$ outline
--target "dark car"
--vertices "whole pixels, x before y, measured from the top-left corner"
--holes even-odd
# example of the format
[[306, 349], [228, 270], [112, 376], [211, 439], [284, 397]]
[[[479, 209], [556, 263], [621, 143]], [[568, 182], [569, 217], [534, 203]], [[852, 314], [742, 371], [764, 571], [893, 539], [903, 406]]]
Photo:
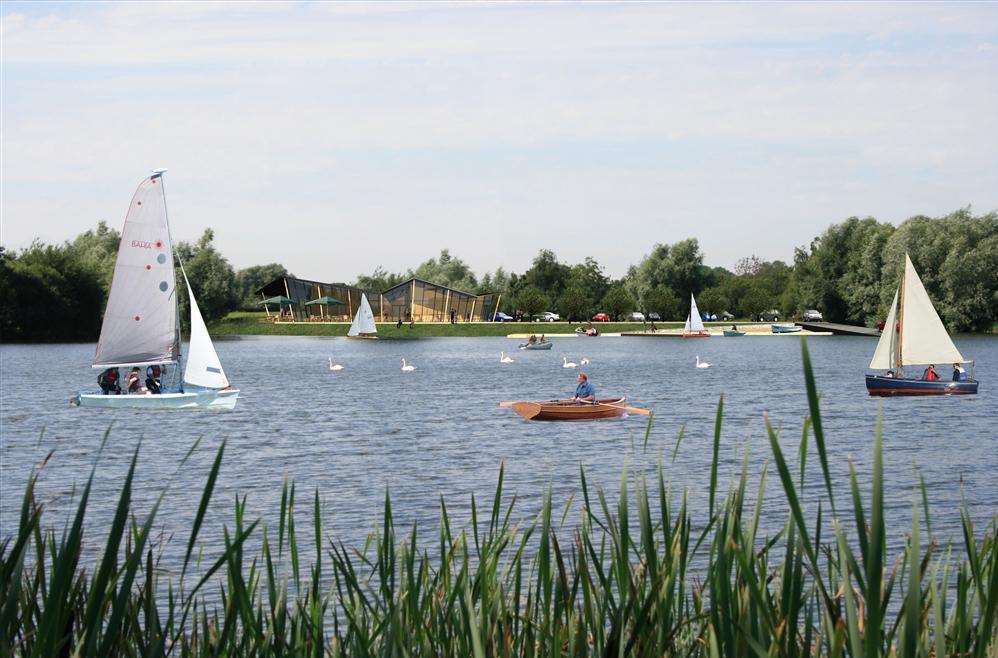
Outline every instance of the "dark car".
[[592, 317], [592, 321], [603, 322], [610, 322], [609, 314], [602, 312], [596, 314]]
[[779, 321], [779, 311], [774, 309], [762, 313], [759, 317], [759, 321], [768, 322], [772, 322]]

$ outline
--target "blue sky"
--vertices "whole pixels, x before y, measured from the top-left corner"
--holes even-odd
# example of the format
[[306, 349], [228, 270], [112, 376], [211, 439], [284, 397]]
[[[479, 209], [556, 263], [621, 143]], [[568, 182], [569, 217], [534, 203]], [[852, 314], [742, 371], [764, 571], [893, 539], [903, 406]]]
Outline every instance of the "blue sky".
[[982, 212], [998, 206], [998, 3], [529, 4], [279, 3], [8, 3], [3, 4], [3, 245], [13, 248], [71, 237], [102, 218], [117, 227], [136, 184], [149, 169], [165, 166], [174, 236], [191, 240], [210, 225], [220, 248], [237, 267], [277, 260], [309, 279], [348, 280], [379, 265], [401, 271], [448, 247], [480, 272], [501, 266], [520, 272], [541, 247], [573, 262], [591, 254], [618, 276], [656, 243], [699, 237], [709, 263], [729, 266], [745, 255], [785, 259], [829, 224], [854, 214], [898, 222], [917, 213], [937, 215], [969, 205]]

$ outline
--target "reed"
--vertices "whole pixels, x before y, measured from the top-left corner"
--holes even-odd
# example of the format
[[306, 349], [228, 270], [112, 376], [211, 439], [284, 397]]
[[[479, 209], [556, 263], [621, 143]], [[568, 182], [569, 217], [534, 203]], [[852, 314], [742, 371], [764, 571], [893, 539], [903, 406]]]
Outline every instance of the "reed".
[[[652, 478], [623, 474], [615, 502], [580, 473], [581, 517], [568, 526], [547, 494], [537, 516], [521, 526], [514, 521], [515, 497], [505, 495], [502, 467], [491, 503], [482, 505], [472, 496], [470, 522], [457, 528], [442, 499], [436, 536], [424, 536], [419, 527], [396, 528], [390, 495], [385, 494], [380, 528], [363, 548], [353, 549], [325, 535], [318, 493], [307, 504], [310, 514], [302, 515], [294, 482], [284, 486], [276, 532], [245, 514], [245, 499], [237, 499], [222, 545], [199, 549], [199, 534], [223, 463], [224, 445], [219, 449], [206, 482], [178, 572], [165, 569], [149, 541], [159, 504], [141, 518], [133, 514], [131, 496], [138, 449], [132, 459], [98, 563], [92, 572], [80, 566], [93, 472], [84, 486], [75, 515], [61, 533], [44, 527], [44, 510], [34, 496], [37, 474], [26, 484], [17, 532], [0, 542], [0, 653], [28, 656], [582, 656], [995, 656], [998, 580], [997, 515], [982, 532], [962, 510], [962, 537], [953, 545], [939, 545], [933, 537], [923, 484], [911, 502], [912, 527], [898, 556], [888, 556], [885, 532], [882, 445], [879, 428], [874, 437], [872, 479], [863, 485], [850, 469], [849, 500], [835, 500], [813, 375], [805, 344], [804, 365], [811, 414], [802, 437], [800, 463], [813, 440], [825, 487], [816, 519], [806, 516], [800, 502], [805, 469], [794, 470], [767, 420], [767, 431], [787, 522], [772, 536], [760, 536], [760, 522], [770, 469], [762, 467], [754, 493], [749, 491], [748, 464], [724, 492], [712, 470], [708, 510], [692, 510], [685, 495], [672, 496], [662, 467]], [[297, 527], [304, 515], [314, 527], [314, 558], [306, 565]], [[720, 436], [724, 405], [718, 404], [715, 436]]]

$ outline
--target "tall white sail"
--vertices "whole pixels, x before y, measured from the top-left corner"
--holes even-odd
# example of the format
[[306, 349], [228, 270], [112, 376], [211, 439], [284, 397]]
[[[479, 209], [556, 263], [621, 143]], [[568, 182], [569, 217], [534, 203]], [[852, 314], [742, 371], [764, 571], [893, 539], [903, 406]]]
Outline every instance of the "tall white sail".
[[893, 369], [895, 365], [894, 361], [898, 335], [897, 319], [898, 291], [896, 291], [877, 346], [869, 367], [873, 369]]
[[179, 332], [173, 255], [161, 171], [142, 181], [132, 199], [126, 215], [109, 295], [93, 364], [94, 368], [176, 362], [179, 358]]
[[688, 317], [684, 326], [684, 333], [694, 333], [707, 331], [706, 330], [697, 307], [697, 305], [694, 297], [691, 293], [691, 305], [690, 314]]
[[375, 334], [377, 331], [372, 309], [365, 294], [362, 293], [361, 302], [347, 335], [352, 337], [364, 334]]
[[963, 362], [964, 358], [953, 343], [937, 313], [910, 259], [906, 253], [903, 287], [901, 298], [901, 346], [901, 365], [915, 365]]
[[187, 361], [184, 373], [184, 383], [206, 388], [221, 389], [228, 387], [229, 383], [213, 345], [189, 282], [182, 267], [184, 280], [187, 288], [190, 305], [190, 317], [191, 333]]

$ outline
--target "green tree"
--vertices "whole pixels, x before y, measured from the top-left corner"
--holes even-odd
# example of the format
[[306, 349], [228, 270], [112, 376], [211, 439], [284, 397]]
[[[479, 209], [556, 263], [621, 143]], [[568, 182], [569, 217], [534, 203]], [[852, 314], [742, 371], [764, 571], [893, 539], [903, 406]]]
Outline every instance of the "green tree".
[[554, 253], [549, 250], [541, 250], [533, 260], [531, 268], [526, 271], [522, 277], [521, 285], [534, 287], [551, 298], [559, 298], [568, 281], [571, 268], [567, 265], [560, 263]]
[[448, 249], [442, 249], [437, 259], [430, 259], [422, 263], [414, 270], [410, 270], [410, 275], [433, 283], [464, 291], [475, 291], [478, 287], [478, 282], [470, 267], [462, 259], [451, 256]]
[[401, 283], [407, 279], [406, 275], [402, 273], [393, 273], [388, 271], [379, 264], [371, 274], [358, 276], [354, 283], [355, 286], [364, 290], [369, 290], [383, 292]]
[[703, 291], [697, 296], [698, 308], [703, 312], [719, 316], [724, 312], [729, 310], [729, 303], [727, 297], [721, 288], [717, 287], [712, 287]]
[[260, 297], [255, 292], [265, 285], [282, 276], [292, 276], [283, 265], [276, 263], [253, 266], [239, 270], [236, 274], [236, 285], [240, 306], [246, 310], [259, 310]]
[[573, 281], [564, 290], [558, 304], [558, 309], [564, 320], [571, 321], [588, 318], [592, 307], [592, 299], [587, 288], [582, 283]]
[[84, 266], [92, 268], [98, 275], [105, 297], [109, 291], [120, 241], [120, 233], [116, 230], [108, 227], [107, 223], [101, 219], [95, 229], [91, 229], [80, 234], [68, 245], [75, 258]]
[[616, 285], [611, 287], [602, 300], [602, 307], [612, 320], [618, 320], [627, 313], [633, 310], [635, 306], [635, 301], [622, 285]]
[[674, 292], [668, 287], [663, 285], [659, 285], [646, 292], [642, 299], [641, 308], [646, 314], [651, 313], [658, 313], [663, 320], [673, 320], [681, 318], [685, 312], [681, 310], [681, 302]]
[[[175, 254], [185, 269], [188, 279], [197, 299], [199, 308], [206, 324], [219, 319], [238, 307], [240, 300], [235, 274], [230, 264], [215, 248], [213, 244], [214, 232], [208, 227], [194, 246], [183, 241], [175, 245]], [[181, 320], [184, 327], [189, 329], [189, 302], [185, 286], [181, 283], [178, 287]]]
[[549, 303], [548, 297], [535, 286], [528, 286], [523, 288], [517, 293], [515, 303], [518, 310], [522, 311], [525, 316], [529, 319], [542, 312], [548, 307]]
[[753, 285], [749, 287], [739, 301], [739, 306], [735, 312], [738, 316], [753, 319], [762, 313], [773, 308], [773, 300], [769, 292], [758, 286]]

